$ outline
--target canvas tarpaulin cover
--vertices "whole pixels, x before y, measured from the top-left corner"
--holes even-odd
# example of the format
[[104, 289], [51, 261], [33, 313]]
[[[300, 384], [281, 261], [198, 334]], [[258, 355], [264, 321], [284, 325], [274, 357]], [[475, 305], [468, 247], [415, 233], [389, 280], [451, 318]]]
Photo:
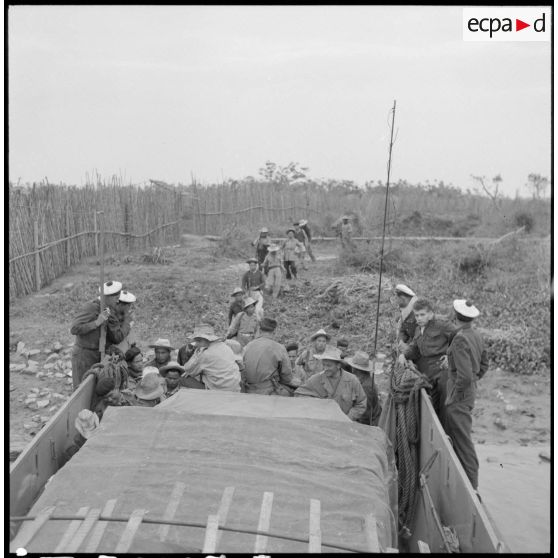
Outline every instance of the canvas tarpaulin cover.
[[[206, 524], [209, 514], [217, 514], [226, 488], [234, 487], [225, 527], [257, 530], [264, 493], [273, 493], [269, 532], [308, 539], [310, 499], [321, 501], [322, 551], [337, 551], [325, 545], [329, 542], [365, 552], [369, 548], [365, 531], [365, 517], [374, 513], [381, 547], [396, 546], [396, 473], [392, 449], [381, 429], [342, 420], [322, 420], [303, 418], [271, 418], [179, 412], [175, 410], [137, 407], [109, 407], [98, 430], [81, 449], [51, 480], [28, 515], [35, 515], [47, 506], [56, 506], [56, 514], [75, 514], [81, 507], [102, 508], [109, 499], [117, 499], [112, 516], [129, 517], [134, 510], [146, 509], [146, 518], [163, 518], [171, 501], [175, 500], [174, 520]], [[135, 553], [201, 552], [205, 533], [203, 528], [171, 526], [162, 538], [159, 525], [141, 524], [128, 551]], [[27, 548], [28, 552], [54, 552], [69, 525], [70, 521], [49, 521], [35, 536]], [[223, 531], [216, 550], [223, 552], [253, 552], [256, 536]], [[125, 522], [109, 522], [96, 552], [114, 552], [125, 528]], [[269, 537], [266, 552], [307, 552], [308, 544]], [[313, 399], [299, 398], [301, 407], [324, 403]], [[173, 497], [179, 487], [183, 488], [181, 498]], [[88, 538], [80, 549], [87, 547]]]

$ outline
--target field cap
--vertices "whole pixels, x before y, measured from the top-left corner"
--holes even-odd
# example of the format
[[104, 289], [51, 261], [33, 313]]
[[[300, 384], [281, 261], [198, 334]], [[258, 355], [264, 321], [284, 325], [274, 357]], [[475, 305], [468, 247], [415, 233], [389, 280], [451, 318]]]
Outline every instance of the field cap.
[[314, 358], [321, 360], [329, 360], [339, 362], [341, 363], [345, 361], [341, 357], [340, 351], [333, 347], [327, 347], [323, 353], [319, 354], [313, 354]]
[[326, 333], [324, 329], [320, 329], [310, 337], [310, 341], [312, 341], [321, 336], [325, 337], [326, 341], [328, 341], [331, 339], [330, 335]]
[[160, 382], [158, 377], [153, 374], [149, 374], [144, 377], [136, 387], [135, 392], [136, 396], [141, 399], [150, 401], [158, 398], [162, 396], [164, 392], [164, 389]]
[[269, 231], [267, 227], [263, 227], [262, 229], [261, 227], [260, 233], [268, 233]]
[[106, 296], [114, 295], [119, 293], [122, 289], [122, 283], [121, 283], [117, 281], [109, 281], [104, 283], [103, 288], [103, 294]]
[[399, 293], [412, 297], [416, 296], [416, 293], [413, 291], [407, 286], [403, 284], [397, 284], [394, 290], [398, 293]]
[[86, 439], [88, 439], [99, 425], [99, 419], [97, 414], [88, 409], [83, 409], [78, 415], [75, 420], [75, 426], [79, 433]]
[[364, 371], [369, 372], [373, 372], [374, 368], [373, 363], [369, 358], [369, 356], [366, 352], [362, 351], [357, 351], [354, 356], [355, 357], [345, 359], [348, 364], [352, 367]]
[[268, 252], [274, 252], [279, 251], [280, 247], [277, 245], [270, 245], [268, 248]]
[[303, 219], [301, 221], [300, 219], [299, 225], [302, 226], [306, 225], [308, 222], [307, 220]]
[[219, 337], [215, 335], [214, 328], [206, 324], [202, 324], [201, 326], [195, 327], [192, 336], [194, 340], [197, 338], [205, 339], [211, 342], [219, 339]]
[[348, 340], [344, 338], [339, 338], [336, 344], [336, 345], [338, 348], [340, 347], [345, 349], [348, 348], [349, 344]]
[[170, 351], [175, 350], [173, 349], [175, 348], [170, 345], [170, 341], [168, 339], [160, 338], [156, 340], [154, 344], [150, 344], [149, 347], [152, 348], [162, 348], [166, 349]]
[[258, 302], [251, 297], [247, 297], [245, 300], [243, 308], [243, 310], [250, 306], [254, 305]]
[[162, 377], [166, 377], [168, 371], [176, 371], [180, 372], [181, 376], [184, 372], [184, 369], [179, 363], [175, 361], [171, 361], [166, 365], [162, 367], [159, 369], [159, 373]]
[[248, 258], [250, 259], [246, 260], [246, 263], [256, 263], [257, 265], [258, 261], [256, 258]]
[[274, 318], [265, 317], [261, 320], [260, 325], [260, 330], [263, 331], [274, 332], [277, 326], [277, 322]]
[[142, 379], [151, 374], [155, 374], [159, 375], [159, 371], [156, 367], [152, 366], [146, 366], [142, 371]]
[[128, 291], [122, 290], [120, 294], [119, 301], [120, 302], [127, 303], [131, 303], [136, 302], [137, 299], [135, 295], [134, 295]]
[[480, 314], [479, 310], [469, 301], [464, 299], [456, 299], [453, 303], [453, 307], [457, 314], [466, 318], [473, 319], [479, 316]]
[[239, 287], [236, 287], [231, 294], [231, 296], [235, 296], [235, 295], [240, 293], [244, 293], [243, 289]]

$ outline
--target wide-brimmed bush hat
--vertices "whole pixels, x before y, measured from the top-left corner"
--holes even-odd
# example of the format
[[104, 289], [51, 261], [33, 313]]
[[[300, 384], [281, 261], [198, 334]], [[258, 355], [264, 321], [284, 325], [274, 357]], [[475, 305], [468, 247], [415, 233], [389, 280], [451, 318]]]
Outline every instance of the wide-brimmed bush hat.
[[344, 360], [342, 358], [339, 350], [333, 347], [327, 347], [323, 353], [319, 354], [313, 354], [314, 358], [321, 360], [329, 360], [338, 362], [343, 364]]
[[325, 337], [326, 341], [328, 341], [332, 338], [331, 337], [330, 335], [326, 333], [324, 329], [320, 329], [310, 337], [310, 341], [314, 341], [316, 338], [321, 336]]
[[267, 227], [263, 227], [260, 229], [260, 233], [269, 233], [269, 231]]
[[256, 263], [257, 265], [258, 261], [256, 258], [250, 258], [246, 260], [246, 263], [250, 264], [251, 263]]
[[244, 293], [243, 289], [239, 287], [237, 287], [232, 291], [231, 296], [235, 296], [237, 294]]
[[99, 419], [97, 414], [88, 409], [83, 409], [78, 415], [75, 420], [75, 426], [79, 433], [86, 439], [90, 437], [99, 425]]
[[192, 335], [192, 339], [205, 339], [211, 342], [219, 339], [220, 338], [215, 334], [214, 329], [211, 325], [203, 324], [194, 328], [194, 331]]
[[357, 351], [353, 357], [349, 357], [344, 360], [350, 365], [350, 366], [359, 370], [365, 371], [370, 373], [374, 371], [374, 363], [372, 359], [371, 361], [367, 352], [361, 351]]
[[149, 345], [150, 348], [162, 348], [166, 349], [170, 351], [175, 350], [175, 348], [171, 346], [170, 341], [164, 338], [160, 338], [155, 341], [155, 343]]
[[151, 374], [154, 374], [159, 375], [159, 369], [153, 366], [147, 366], [143, 368], [142, 373], [142, 379]]
[[250, 306], [254, 305], [258, 302], [251, 297], [247, 297], [245, 300], [243, 307], [243, 311], [244, 310]]
[[140, 399], [150, 401], [161, 397], [164, 393], [164, 389], [160, 382], [158, 377], [154, 374], [149, 374], [144, 377], [136, 387], [135, 390], [135, 395]]
[[291, 227], [286, 230], [286, 234], [288, 234], [288, 232], [292, 232], [294, 233], [296, 232], [294, 228]]
[[299, 221], [299, 224], [301, 227], [307, 224], [308, 222], [307, 220], [303, 219]]
[[269, 245], [268, 250], [268, 252], [275, 252], [280, 250], [280, 246], [276, 245]]

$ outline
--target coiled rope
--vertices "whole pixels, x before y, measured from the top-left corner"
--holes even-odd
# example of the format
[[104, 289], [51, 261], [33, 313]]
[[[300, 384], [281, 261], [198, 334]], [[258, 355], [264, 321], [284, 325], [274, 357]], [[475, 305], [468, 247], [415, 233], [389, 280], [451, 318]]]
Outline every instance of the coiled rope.
[[418, 490], [418, 475], [420, 423], [420, 389], [431, 387], [426, 377], [418, 372], [412, 364], [408, 363], [404, 365], [395, 360], [392, 370], [391, 379], [391, 394], [395, 410], [396, 420], [395, 439], [396, 457], [399, 476], [398, 495], [399, 536], [405, 539], [410, 538], [415, 512], [415, 507]]

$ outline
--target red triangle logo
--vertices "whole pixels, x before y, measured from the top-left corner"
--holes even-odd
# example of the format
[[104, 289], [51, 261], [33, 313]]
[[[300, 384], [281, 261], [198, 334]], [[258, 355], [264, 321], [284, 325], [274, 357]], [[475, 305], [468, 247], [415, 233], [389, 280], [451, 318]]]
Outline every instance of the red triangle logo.
[[519, 31], [524, 29], [530, 26], [530, 24], [526, 23], [521, 20], [516, 18], [516, 31]]

